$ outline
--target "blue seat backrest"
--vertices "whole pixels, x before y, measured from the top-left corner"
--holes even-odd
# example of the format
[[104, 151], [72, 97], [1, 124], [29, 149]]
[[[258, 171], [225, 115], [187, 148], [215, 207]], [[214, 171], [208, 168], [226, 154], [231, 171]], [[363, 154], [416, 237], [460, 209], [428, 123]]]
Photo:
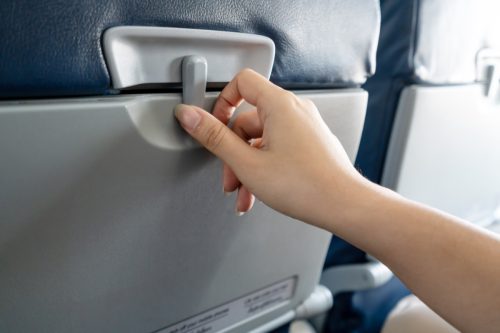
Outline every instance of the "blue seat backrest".
[[80, 1], [73, 0], [61, 2], [56, 0], [5, 0], [0, 2], [0, 32], [0, 98], [39, 97], [73, 95], [97, 95], [113, 93], [110, 87], [110, 78], [102, 55], [101, 38], [104, 30], [114, 26], [133, 25], [179, 27], [244, 32], [269, 36], [276, 45], [276, 57], [271, 80], [287, 88], [314, 88], [359, 86], [375, 69], [375, 58], [379, 21], [379, 9], [377, 0], [340, 1], [309, 1], [303, 0], [291, 2], [284, 0], [268, 2], [263, 0], [246, 2], [234, 0], [222, 0], [202, 2], [192, 0], [144, 1], [121, 0], [103, 1], [96, 0]]

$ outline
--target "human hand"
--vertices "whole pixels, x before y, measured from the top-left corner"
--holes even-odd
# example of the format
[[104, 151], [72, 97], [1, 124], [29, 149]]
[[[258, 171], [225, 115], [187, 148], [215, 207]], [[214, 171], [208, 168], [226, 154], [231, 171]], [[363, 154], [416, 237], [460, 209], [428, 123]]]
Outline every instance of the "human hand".
[[[254, 201], [254, 194], [267, 205], [285, 214], [316, 225], [325, 227], [327, 222], [332, 219], [332, 209], [338, 219], [347, 217], [350, 208], [354, 206], [356, 192], [364, 180], [354, 168], [339, 141], [330, 131], [322, 119], [314, 104], [309, 100], [300, 98], [290, 92], [283, 90], [252, 70], [242, 70], [223, 90], [213, 107], [213, 115], [195, 106], [179, 105], [176, 109], [176, 116], [185, 130], [205, 147], [224, 161], [223, 187], [225, 192], [232, 192], [238, 189], [236, 212], [243, 213], [251, 209]], [[244, 100], [255, 107], [253, 110], [239, 113], [234, 120], [231, 130], [227, 125], [235, 110]]]

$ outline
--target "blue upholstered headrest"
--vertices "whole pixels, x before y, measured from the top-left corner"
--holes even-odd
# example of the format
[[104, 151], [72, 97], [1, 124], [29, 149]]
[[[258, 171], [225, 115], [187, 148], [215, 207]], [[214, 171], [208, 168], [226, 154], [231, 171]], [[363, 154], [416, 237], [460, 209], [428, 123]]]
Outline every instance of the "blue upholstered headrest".
[[0, 4], [0, 98], [76, 95], [98, 95], [110, 93], [110, 77], [103, 58], [101, 39], [104, 30], [110, 27], [122, 25], [136, 25], [198, 28], [253, 33], [270, 37], [276, 45], [276, 56], [271, 80], [287, 88], [313, 88], [360, 85], [375, 69], [375, 55], [378, 37], [380, 18], [378, 1], [374, 0], [272, 1], [258, 0], [254, 1], [222, 0], [201, 2], [193, 0], [153, 0], [149, 1], [117, 0], [104, 1], [96, 0], [81, 1], [77, 0], [60, 1], [56, 0], [2, 0]]

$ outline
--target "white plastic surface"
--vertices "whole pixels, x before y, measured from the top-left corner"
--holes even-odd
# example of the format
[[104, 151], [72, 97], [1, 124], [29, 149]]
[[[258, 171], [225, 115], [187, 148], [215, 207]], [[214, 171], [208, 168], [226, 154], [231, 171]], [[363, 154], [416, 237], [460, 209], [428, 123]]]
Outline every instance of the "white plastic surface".
[[437, 87], [412, 86], [405, 89], [402, 94], [396, 117], [384, 171], [383, 184], [410, 198], [443, 210], [480, 225], [490, 225], [496, 218], [495, 213], [500, 205], [500, 105], [497, 94], [497, 101], [488, 100], [484, 95], [484, 87], [478, 84], [461, 86]]
[[207, 62], [207, 82], [229, 82], [241, 69], [250, 68], [269, 78], [273, 64], [275, 50], [273, 41], [267, 37], [242, 33], [180, 28], [128, 26], [109, 28], [104, 34], [103, 44], [106, 61], [111, 74], [113, 87], [119, 89], [136, 86], [142, 84], [167, 83], [178, 83], [182, 82], [181, 68], [182, 59], [186, 56], [196, 55], [204, 57]]
[[321, 284], [330, 289], [331, 293], [334, 295], [341, 292], [363, 290], [375, 288], [381, 286], [387, 282], [393, 277], [393, 273], [383, 264], [379, 262], [368, 262], [370, 263], [343, 265], [329, 268], [322, 273], [321, 280]]
[[486, 47], [496, 48], [500, 46], [500, 21], [497, 16], [500, 11], [500, 1], [496, 0], [420, 0], [414, 3], [418, 8], [418, 12], [415, 18], [416, 30], [411, 42], [414, 50], [409, 61], [413, 63], [416, 78], [422, 82], [438, 84], [474, 83], [476, 76], [475, 61], [479, 50]]
[[333, 296], [331, 291], [326, 287], [322, 285], [318, 285], [310, 296], [301, 304], [297, 307], [296, 312], [296, 319], [307, 319], [324, 313], [328, 311], [333, 305]]

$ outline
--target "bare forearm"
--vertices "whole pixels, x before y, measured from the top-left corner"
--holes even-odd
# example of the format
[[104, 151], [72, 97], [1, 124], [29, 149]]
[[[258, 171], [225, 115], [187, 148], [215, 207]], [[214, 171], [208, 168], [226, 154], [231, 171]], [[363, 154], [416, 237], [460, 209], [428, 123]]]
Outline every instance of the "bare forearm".
[[497, 236], [484, 231], [454, 217], [405, 199], [393, 192], [371, 184], [360, 195], [356, 211], [347, 219], [330, 226], [331, 231], [348, 240], [378, 258], [392, 269], [411, 290], [444, 318], [463, 331], [478, 331], [485, 332], [498, 330], [500, 326], [500, 241]]

